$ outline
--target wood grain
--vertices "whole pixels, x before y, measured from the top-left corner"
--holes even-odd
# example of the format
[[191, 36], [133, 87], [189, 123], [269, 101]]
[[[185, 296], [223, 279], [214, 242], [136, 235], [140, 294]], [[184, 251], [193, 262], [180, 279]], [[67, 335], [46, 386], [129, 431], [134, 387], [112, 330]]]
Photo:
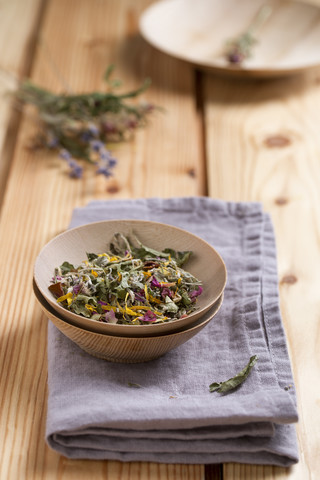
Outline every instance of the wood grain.
[[318, 377], [320, 368], [317, 342], [319, 335], [319, 290], [320, 278], [319, 269], [314, 267], [320, 263], [319, 241], [320, 221], [319, 168], [320, 138], [318, 134], [320, 97], [319, 81], [320, 71], [304, 76], [273, 81], [257, 81], [237, 82], [233, 80], [205, 76], [205, 119], [207, 144], [209, 192], [211, 196], [229, 200], [260, 201], [271, 215], [274, 223], [277, 241], [281, 304], [284, 324], [287, 335], [297, 390], [300, 420], [297, 429], [300, 452], [300, 463], [290, 470], [267, 467], [226, 465], [224, 469], [224, 480], [254, 480], [263, 478], [299, 480], [315, 480], [320, 470], [319, 448], [320, 444], [319, 427], [320, 421]]
[[117, 67], [117, 75], [124, 81], [125, 89], [138, 86], [147, 75], [154, 81], [144, 98], [163, 107], [165, 112], [157, 112], [147, 128], [139, 132], [134, 141], [113, 148], [119, 162], [115, 176], [111, 181], [95, 175], [88, 170], [81, 181], [69, 179], [67, 166], [58, 158], [41, 151], [30, 151], [26, 146], [36, 131], [35, 125], [26, 116], [20, 127], [4, 200], [0, 225], [1, 248], [0, 253], [1, 344], [0, 355], [0, 427], [6, 439], [0, 442], [0, 477], [7, 480], [57, 479], [62, 480], [96, 478], [141, 479], [200, 480], [203, 476], [204, 466], [84, 461], [74, 461], [63, 458], [48, 448], [44, 441], [47, 391], [46, 382], [46, 319], [36, 304], [32, 292], [32, 270], [34, 261], [42, 246], [51, 238], [66, 228], [74, 207], [86, 204], [89, 200], [127, 197], [196, 195], [203, 192], [203, 163], [199, 147], [201, 141], [200, 122], [194, 99], [194, 77], [190, 67], [155, 52], [143, 42], [137, 33], [137, 20], [142, 9], [149, 5], [148, 1], [76, 0], [52, 0], [47, 2], [36, 54], [33, 59], [32, 80], [58, 92], [67, 87], [76, 92], [102, 89], [102, 74], [109, 63], [114, 62]]
[[41, 20], [43, 8], [43, 0], [13, 0], [1, 2], [0, 8], [1, 13], [0, 44], [0, 205], [1, 205], [14, 148], [17, 129], [19, 125], [20, 113], [13, 109], [10, 96], [13, 91], [17, 88], [19, 82], [30, 73], [38, 25]]

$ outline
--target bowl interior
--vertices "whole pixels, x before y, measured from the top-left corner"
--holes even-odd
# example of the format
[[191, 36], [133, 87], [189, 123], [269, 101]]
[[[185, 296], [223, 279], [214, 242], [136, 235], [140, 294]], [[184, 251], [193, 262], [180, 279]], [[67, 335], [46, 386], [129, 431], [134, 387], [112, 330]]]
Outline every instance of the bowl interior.
[[[93, 223], [69, 230], [52, 239], [41, 251], [36, 260], [34, 270], [34, 280], [41, 293], [48, 302], [59, 314], [63, 318], [82, 328], [104, 334], [131, 336], [140, 336], [149, 333], [152, 328], [152, 335], [172, 331], [192, 323], [202, 316], [215, 302], [221, 295], [224, 289], [227, 276], [225, 264], [216, 250], [206, 242], [198, 237], [182, 229], [161, 223], [136, 220], [114, 220]], [[183, 267], [188, 271], [202, 281], [203, 293], [197, 298], [197, 310], [185, 318], [161, 324], [135, 325], [124, 325], [104, 323], [80, 316], [63, 308], [56, 300], [48, 289], [55, 268], [66, 261], [76, 265], [86, 259], [86, 252], [99, 253], [105, 252], [109, 247], [109, 243], [116, 231], [127, 235], [134, 232], [143, 244], [158, 250], [168, 247], [178, 250], [190, 250], [194, 253]]]

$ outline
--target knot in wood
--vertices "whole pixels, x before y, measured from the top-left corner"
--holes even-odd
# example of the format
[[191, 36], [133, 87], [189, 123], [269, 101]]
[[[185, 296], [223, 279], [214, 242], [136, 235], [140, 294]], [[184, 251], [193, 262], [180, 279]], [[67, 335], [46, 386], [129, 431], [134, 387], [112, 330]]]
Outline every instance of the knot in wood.
[[275, 204], [281, 206], [282, 206], [288, 203], [288, 199], [285, 197], [279, 197], [275, 199]]
[[264, 141], [264, 143], [267, 148], [282, 148], [286, 147], [292, 143], [291, 139], [286, 136], [282, 135], [278, 134], [280, 135], [275, 135], [267, 137]]
[[281, 284], [295, 284], [298, 280], [296, 276], [292, 274], [287, 274], [289, 275], [285, 275], [281, 280]]
[[187, 174], [192, 178], [195, 178], [196, 176], [196, 172], [195, 168], [190, 168], [187, 170]]
[[119, 186], [115, 184], [111, 184], [113, 185], [109, 185], [106, 189], [107, 192], [111, 194], [114, 194], [119, 192], [120, 190]]

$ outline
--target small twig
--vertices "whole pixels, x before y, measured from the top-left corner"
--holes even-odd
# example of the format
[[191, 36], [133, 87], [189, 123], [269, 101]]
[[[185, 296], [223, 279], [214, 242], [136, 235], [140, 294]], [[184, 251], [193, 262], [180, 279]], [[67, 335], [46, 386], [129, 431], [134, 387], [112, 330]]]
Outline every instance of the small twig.
[[67, 93], [72, 93], [72, 90], [54, 59], [50, 50], [47, 43], [46, 42], [42, 36], [40, 40], [40, 45], [42, 48], [45, 54], [45, 58], [54, 73], [61, 84], [64, 88]]
[[272, 7], [268, 4], [266, 4], [261, 7], [253, 20], [249, 26], [246, 31], [245, 31], [237, 37], [228, 41], [226, 48], [225, 56], [228, 62], [232, 64], [240, 65], [243, 61], [252, 56], [252, 48], [258, 41], [256, 37], [256, 34], [261, 27], [266, 21], [272, 13]]

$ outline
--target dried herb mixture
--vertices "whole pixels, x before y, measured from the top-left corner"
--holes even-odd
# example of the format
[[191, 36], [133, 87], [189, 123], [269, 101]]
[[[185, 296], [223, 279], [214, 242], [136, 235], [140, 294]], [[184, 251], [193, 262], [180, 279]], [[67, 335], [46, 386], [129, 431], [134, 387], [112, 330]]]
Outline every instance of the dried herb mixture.
[[202, 293], [203, 289], [199, 280], [181, 267], [190, 257], [191, 251], [177, 251], [167, 248], [162, 251], [157, 251], [142, 244], [133, 234], [127, 237], [117, 232], [110, 243], [110, 250], [105, 253], [87, 253], [87, 259], [78, 266], [65, 262], [55, 270], [49, 289], [61, 305], [72, 312], [94, 320], [110, 323], [141, 325], [168, 322], [186, 316], [195, 310], [197, 297]]

